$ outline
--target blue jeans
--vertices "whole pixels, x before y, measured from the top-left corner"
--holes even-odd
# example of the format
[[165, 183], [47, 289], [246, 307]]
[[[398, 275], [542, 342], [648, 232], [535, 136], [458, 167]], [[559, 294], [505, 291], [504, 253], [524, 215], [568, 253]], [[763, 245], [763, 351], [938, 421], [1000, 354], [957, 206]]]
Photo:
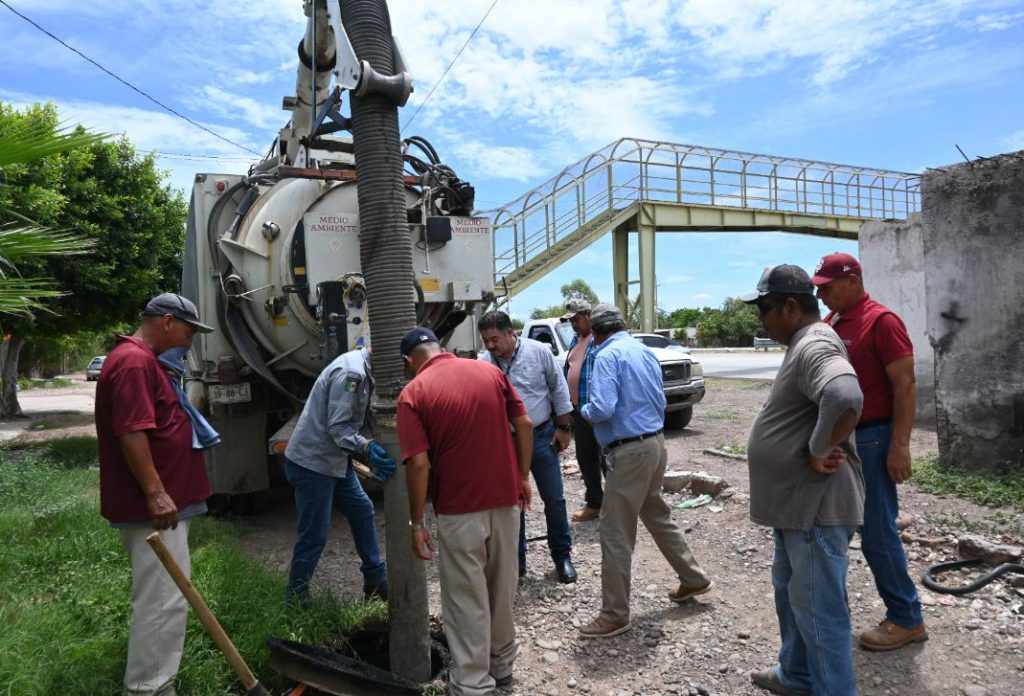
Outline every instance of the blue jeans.
[[374, 506], [360, 484], [353, 468], [349, 466], [343, 479], [317, 473], [285, 459], [285, 475], [295, 489], [295, 501], [298, 518], [298, 536], [294, 549], [286, 593], [289, 598], [306, 599], [309, 594], [309, 584], [325, 546], [331, 519], [332, 506], [345, 515], [351, 529], [356, 550], [362, 562], [360, 566], [365, 586], [385, 583], [387, 579], [386, 567], [380, 558], [375, 526]]
[[848, 563], [848, 545], [855, 531], [852, 527], [814, 525], [810, 530], [775, 529], [772, 580], [781, 636], [779, 662], [775, 669], [779, 681], [788, 688], [812, 692], [818, 696], [854, 696], [856, 692], [852, 654], [851, 623], [847, 602], [846, 578]]
[[[572, 542], [563, 489], [563, 482], [559, 457], [551, 443], [554, 436], [554, 425], [549, 422], [535, 429], [531, 469], [534, 481], [544, 505], [548, 544], [553, 560], [558, 561], [570, 558]], [[526, 550], [525, 512], [521, 513], [519, 544], [519, 568], [526, 568]]]
[[891, 424], [886, 424], [856, 430], [856, 447], [862, 462], [866, 491], [864, 522], [861, 529], [863, 553], [872, 572], [877, 589], [887, 608], [887, 618], [902, 627], [911, 628], [921, 623], [923, 619], [917, 590], [909, 574], [907, 560], [895, 521], [899, 513], [896, 483], [889, 477], [886, 462], [890, 446], [892, 430]]

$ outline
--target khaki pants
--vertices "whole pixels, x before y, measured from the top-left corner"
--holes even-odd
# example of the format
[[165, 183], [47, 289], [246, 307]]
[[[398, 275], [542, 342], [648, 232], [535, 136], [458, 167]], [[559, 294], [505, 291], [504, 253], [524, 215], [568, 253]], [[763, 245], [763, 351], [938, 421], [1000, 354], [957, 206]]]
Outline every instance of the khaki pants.
[[608, 473], [600, 519], [600, 536], [602, 552], [602, 605], [601, 618], [614, 623], [628, 623], [631, 617], [629, 609], [632, 555], [635, 547], [638, 519], [642, 520], [660, 551], [678, 575], [680, 583], [688, 587], [700, 587], [709, 583], [709, 578], [694, 559], [680, 530], [671, 517], [671, 508], [661, 497], [662, 479], [668, 462], [663, 434], [656, 437], [618, 446], [610, 452]]
[[[149, 527], [119, 529], [122, 544], [130, 555], [132, 570], [132, 606], [124, 686], [126, 695], [173, 693], [173, 681], [178, 671], [183, 651], [189, 605], [184, 596], [145, 539], [154, 530]], [[161, 538], [186, 575], [190, 576], [190, 561], [188, 545], [188, 532], [191, 519], [179, 521], [176, 529], [160, 531]]]
[[445, 632], [453, 662], [449, 682], [449, 692], [454, 696], [478, 696], [495, 690], [495, 679], [510, 675], [518, 651], [513, 620], [513, 603], [518, 577], [517, 547], [519, 528], [519, 508], [515, 506], [456, 515], [437, 515], [440, 586]]

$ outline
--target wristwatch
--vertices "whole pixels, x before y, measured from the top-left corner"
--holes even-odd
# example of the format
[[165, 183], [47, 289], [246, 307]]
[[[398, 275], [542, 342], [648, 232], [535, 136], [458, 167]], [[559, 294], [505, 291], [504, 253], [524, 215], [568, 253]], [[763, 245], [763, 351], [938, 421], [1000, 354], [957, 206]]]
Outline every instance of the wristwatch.
[[414, 523], [410, 520], [409, 524], [412, 531], [415, 531], [424, 529], [424, 525], [420, 523]]
[[566, 431], [567, 432], [571, 432], [572, 430], [572, 424], [556, 424], [556, 427], [560, 430]]

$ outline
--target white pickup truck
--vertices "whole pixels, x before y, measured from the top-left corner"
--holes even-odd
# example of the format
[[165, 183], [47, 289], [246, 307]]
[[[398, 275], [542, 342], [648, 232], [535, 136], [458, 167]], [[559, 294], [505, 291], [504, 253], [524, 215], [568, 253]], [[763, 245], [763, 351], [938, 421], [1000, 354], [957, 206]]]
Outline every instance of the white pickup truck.
[[[698, 361], [693, 359], [685, 348], [655, 334], [635, 334], [636, 338], [645, 343], [658, 359], [661, 366], [664, 393], [666, 398], [665, 427], [669, 429], [684, 429], [692, 418], [693, 406], [705, 396], [705, 386], [702, 367]], [[522, 331], [523, 336], [549, 344], [558, 363], [564, 367], [569, 347], [575, 335], [570, 324], [553, 318], [527, 320]]]

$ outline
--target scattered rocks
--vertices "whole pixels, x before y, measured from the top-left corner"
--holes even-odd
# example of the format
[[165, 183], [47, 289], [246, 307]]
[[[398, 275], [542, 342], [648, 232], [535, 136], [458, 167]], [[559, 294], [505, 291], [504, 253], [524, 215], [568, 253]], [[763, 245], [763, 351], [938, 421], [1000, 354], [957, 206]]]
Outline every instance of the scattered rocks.
[[977, 535], [968, 534], [960, 536], [957, 547], [958, 553], [963, 559], [979, 559], [994, 565], [1005, 563], [1019, 563], [1024, 555], [1024, 548], [1017, 546], [996, 543]]

